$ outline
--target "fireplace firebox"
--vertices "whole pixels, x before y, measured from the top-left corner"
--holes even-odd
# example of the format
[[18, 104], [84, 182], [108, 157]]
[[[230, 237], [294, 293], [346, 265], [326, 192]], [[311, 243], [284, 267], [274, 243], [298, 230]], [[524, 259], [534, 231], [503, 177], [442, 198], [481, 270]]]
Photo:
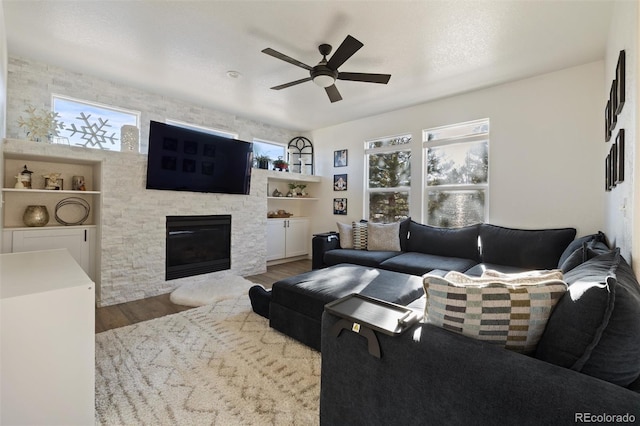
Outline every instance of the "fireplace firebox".
[[231, 215], [198, 215], [194, 216], [166, 216], [166, 270], [165, 279], [169, 280], [229, 269], [231, 265], [230, 253], [231, 249]]

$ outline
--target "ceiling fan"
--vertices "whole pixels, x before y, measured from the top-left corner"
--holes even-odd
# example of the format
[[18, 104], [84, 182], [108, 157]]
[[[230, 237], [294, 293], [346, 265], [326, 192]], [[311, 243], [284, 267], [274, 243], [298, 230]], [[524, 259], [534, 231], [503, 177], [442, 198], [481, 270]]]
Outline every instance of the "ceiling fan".
[[270, 88], [274, 90], [279, 90], [309, 81], [313, 81], [317, 85], [324, 88], [329, 98], [332, 103], [343, 100], [335, 84], [335, 80], [345, 80], [374, 83], [387, 84], [392, 75], [386, 74], [356, 73], [348, 72], [341, 72], [337, 69], [362, 47], [362, 43], [349, 34], [328, 61], [327, 57], [331, 52], [332, 46], [328, 44], [321, 44], [318, 48], [320, 53], [323, 57], [321, 61], [316, 65], [312, 67], [270, 48], [265, 48], [262, 52], [269, 55], [310, 71], [310, 76], [305, 78]]

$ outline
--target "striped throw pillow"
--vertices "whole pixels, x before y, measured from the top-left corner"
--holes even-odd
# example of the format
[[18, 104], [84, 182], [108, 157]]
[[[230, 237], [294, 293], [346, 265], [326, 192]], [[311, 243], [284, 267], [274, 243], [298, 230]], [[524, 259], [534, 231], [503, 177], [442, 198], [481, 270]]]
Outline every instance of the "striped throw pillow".
[[425, 307], [425, 317], [429, 323], [466, 336], [499, 345], [507, 349], [527, 354], [533, 353], [545, 329], [548, 320], [555, 305], [568, 289], [566, 283], [560, 279], [543, 276], [537, 280], [532, 277], [508, 278], [488, 277], [484, 278], [472, 277], [453, 271], [448, 273], [444, 278], [427, 274], [423, 278], [425, 292], [427, 299]]
[[353, 234], [353, 248], [359, 250], [367, 250], [368, 234], [368, 228], [366, 222], [352, 222]]

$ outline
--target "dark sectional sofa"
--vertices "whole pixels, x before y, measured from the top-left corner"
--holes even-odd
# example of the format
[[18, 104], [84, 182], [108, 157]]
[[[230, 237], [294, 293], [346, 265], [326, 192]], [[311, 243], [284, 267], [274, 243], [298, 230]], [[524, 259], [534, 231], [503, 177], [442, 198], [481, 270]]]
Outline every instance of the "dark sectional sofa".
[[[531, 230], [513, 229], [487, 224], [455, 229], [435, 228], [407, 220], [399, 225], [399, 250], [359, 250], [341, 247], [338, 233], [319, 234], [313, 238], [313, 271], [274, 283], [271, 292], [255, 287], [250, 294], [254, 310], [269, 319], [272, 327], [322, 352], [320, 418], [321, 425], [472, 424], [515, 424], [519, 425], [601, 423], [640, 424], [640, 287], [631, 268], [617, 249], [610, 249], [602, 232], [577, 238], [574, 228]], [[422, 314], [427, 303], [422, 286], [424, 273], [443, 277], [450, 270], [480, 277], [488, 269], [508, 273], [536, 270], [561, 269], [568, 288], [554, 307], [534, 352], [527, 355], [447, 330], [428, 322], [418, 322], [396, 337], [376, 332], [381, 358], [371, 356], [364, 336], [346, 329], [336, 336], [336, 324], [343, 326], [342, 319], [324, 310], [325, 304], [354, 292], [407, 306]]]
[[314, 269], [345, 263], [360, 265], [421, 276], [434, 270], [463, 272], [472, 275], [481, 275], [484, 269], [492, 269], [507, 273], [530, 270], [562, 268], [562, 264], [571, 252], [586, 240], [598, 237], [601, 247], [595, 248], [607, 250], [603, 235], [585, 237], [575, 241], [576, 232], [574, 228], [531, 230], [514, 229], [488, 224], [480, 224], [459, 228], [441, 228], [420, 224], [408, 219], [399, 224], [400, 251], [388, 251], [380, 250], [372, 251], [341, 247], [339, 233], [321, 234], [314, 237], [312, 265]]
[[[369, 355], [364, 337], [345, 330], [337, 338], [331, 328], [341, 319], [325, 311], [321, 323], [322, 376], [320, 418], [321, 425], [470, 424], [513, 424], [640, 423], [640, 288], [631, 268], [617, 249], [610, 250], [602, 233], [576, 238], [572, 228], [549, 230], [517, 230], [485, 224], [459, 229], [432, 228], [409, 221], [401, 225], [401, 250], [382, 253], [340, 248], [338, 235], [327, 234], [314, 238], [313, 267], [334, 267], [349, 263], [384, 270], [420, 275], [427, 273], [442, 275], [449, 269], [480, 276], [485, 269], [513, 272], [535, 269], [562, 269], [568, 288], [553, 310], [534, 354], [526, 355], [449, 331], [429, 323], [418, 323], [398, 337], [376, 332], [382, 356], [378, 358]], [[407, 305], [421, 313], [426, 302], [424, 295]]]

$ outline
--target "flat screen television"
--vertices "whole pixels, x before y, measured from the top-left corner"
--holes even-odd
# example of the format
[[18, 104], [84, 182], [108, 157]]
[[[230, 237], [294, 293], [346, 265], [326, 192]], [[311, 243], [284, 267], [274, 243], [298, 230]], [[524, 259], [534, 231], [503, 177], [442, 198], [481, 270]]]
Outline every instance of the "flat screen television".
[[146, 188], [151, 189], [233, 194], [249, 194], [253, 156], [252, 143], [210, 134], [154, 121], [150, 121], [150, 126]]

